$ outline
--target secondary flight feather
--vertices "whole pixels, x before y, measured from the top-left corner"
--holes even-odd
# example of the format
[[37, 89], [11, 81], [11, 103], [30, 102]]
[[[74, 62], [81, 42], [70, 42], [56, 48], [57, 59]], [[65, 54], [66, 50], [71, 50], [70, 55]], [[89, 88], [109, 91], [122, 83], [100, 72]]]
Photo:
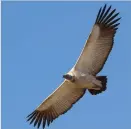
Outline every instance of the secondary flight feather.
[[44, 129], [46, 124], [49, 126], [56, 118], [65, 113], [81, 98], [82, 98], [86, 91], [87, 89], [92, 95], [96, 95], [106, 90], [107, 77], [105, 76], [97, 76], [97, 75], [102, 69], [104, 65], [113, 46], [114, 41], [114, 37], [120, 23], [119, 24], [120, 17], [118, 17], [119, 13], [116, 13], [116, 9], [111, 9], [111, 5], [108, 8], [106, 4], [103, 8], [100, 8], [96, 18], [96, 20], [91, 33], [89, 36], [88, 40], [87, 40], [78, 60], [74, 66], [67, 74], [63, 75], [65, 79], [63, 83], [48, 97], [29, 115], [27, 117], [27, 121], [30, 121], [30, 124], [33, 124], [39, 128], [41, 124], [43, 128]]

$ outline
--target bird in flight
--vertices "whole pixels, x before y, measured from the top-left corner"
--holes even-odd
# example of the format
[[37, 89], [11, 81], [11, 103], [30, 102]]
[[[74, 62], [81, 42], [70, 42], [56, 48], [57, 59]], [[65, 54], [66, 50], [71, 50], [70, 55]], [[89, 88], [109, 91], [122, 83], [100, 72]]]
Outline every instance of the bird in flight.
[[117, 22], [122, 18], [118, 17], [119, 13], [116, 13], [116, 9], [111, 9], [111, 6], [107, 7], [106, 3], [103, 8], [101, 7], [97, 15], [95, 23], [91, 32], [88, 39], [87, 39], [84, 47], [75, 65], [74, 66], [67, 74], [63, 75], [64, 80], [62, 84], [50, 95], [29, 115], [27, 117], [27, 121], [30, 121], [30, 124], [33, 124], [39, 128], [41, 124], [43, 128], [44, 129], [46, 124], [49, 126], [53, 121], [61, 115], [65, 113], [81, 98], [82, 98], [86, 91], [87, 89], [91, 95], [96, 95], [106, 90], [107, 77], [105, 76], [97, 76], [97, 75], [102, 69], [112, 49], [114, 41], [114, 37], [120, 23]]

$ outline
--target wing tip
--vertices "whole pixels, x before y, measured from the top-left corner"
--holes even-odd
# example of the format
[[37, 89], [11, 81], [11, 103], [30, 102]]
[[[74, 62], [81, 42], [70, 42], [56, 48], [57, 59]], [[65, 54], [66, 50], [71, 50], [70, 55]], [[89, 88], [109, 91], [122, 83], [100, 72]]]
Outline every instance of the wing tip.
[[36, 110], [34, 111], [25, 118], [27, 118], [27, 122], [31, 122], [29, 123], [30, 125], [33, 124], [34, 128], [36, 125], [38, 129], [42, 124], [43, 129], [44, 129], [47, 123], [47, 127], [48, 126], [52, 123], [53, 119], [51, 114], [49, 117], [48, 113], [50, 112], [46, 111], [42, 111]]
[[111, 11], [110, 11], [112, 7], [112, 6], [111, 4], [108, 8], [107, 5], [106, 3], [103, 7], [103, 9], [101, 6], [98, 12], [97, 17], [95, 23], [95, 24], [102, 25], [105, 27], [107, 27], [111, 28], [115, 30], [119, 28], [115, 28], [121, 23], [118, 24], [118, 21], [122, 18], [120, 17], [116, 17], [119, 16], [120, 12], [116, 13], [116, 9], [114, 9]]
[[29, 120], [31, 125], [32, 124], [34, 123], [34, 128], [37, 124], [39, 119], [40, 112], [36, 110], [34, 111], [26, 117], [28, 123]]

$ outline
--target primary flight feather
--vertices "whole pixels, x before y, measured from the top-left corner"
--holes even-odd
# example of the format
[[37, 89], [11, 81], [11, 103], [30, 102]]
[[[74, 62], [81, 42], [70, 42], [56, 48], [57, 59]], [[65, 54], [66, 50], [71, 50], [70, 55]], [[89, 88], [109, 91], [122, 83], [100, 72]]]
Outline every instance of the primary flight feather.
[[78, 60], [74, 66], [67, 74], [63, 75], [65, 79], [63, 83], [48, 97], [38, 106], [34, 112], [27, 116], [27, 121], [30, 121], [30, 124], [33, 124], [39, 128], [41, 124], [43, 128], [44, 129], [46, 124], [49, 126], [55, 119], [69, 110], [73, 105], [75, 103], [84, 95], [86, 90], [87, 90], [93, 95], [95, 95], [101, 93], [101, 92], [106, 90], [107, 77], [105, 76], [96, 76], [102, 69], [104, 65], [113, 46], [115, 33], [118, 28], [120, 18], [118, 17], [119, 13], [116, 13], [116, 9], [112, 10], [111, 6], [107, 8], [106, 4], [103, 8], [100, 8], [99, 12], [98, 12], [96, 20], [91, 33], [89, 36], [88, 40], [87, 40]]

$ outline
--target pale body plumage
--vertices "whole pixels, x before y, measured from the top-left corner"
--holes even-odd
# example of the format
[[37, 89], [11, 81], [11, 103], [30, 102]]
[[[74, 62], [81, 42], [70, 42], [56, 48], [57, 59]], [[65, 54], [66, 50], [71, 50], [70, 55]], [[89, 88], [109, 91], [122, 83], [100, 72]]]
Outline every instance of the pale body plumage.
[[98, 76], [96, 75], [100, 72], [104, 65], [113, 46], [114, 41], [114, 37], [119, 23], [116, 22], [120, 20], [120, 18], [115, 18], [120, 14], [118, 13], [113, 13], [116, 11], [115, 9], [110, 12], [111, 8], [111, 5], [106, 11], [106, 4], [104, 7], [99, 10], [96, 20], [91, 33], [88, 38], [82, 51], [79, 58], [74, 66], [67, 74], [63, 76], [65, 79], [63, 83], [50, 95], [37, 107], [35, 111], [28, 115], [28, 121], [30, 121], [30, 125], [32, 123], [39, 128], [42, 122], [43, 128], [44, 129], [46, 124], [46, 122], [48, 126], [54, 120], [61, 115], [68, 111], [73, 105], [75, 103], [85, 94], [86, 90], [87, 90], [93, 95], [99, 94], [100, 93], [106, 90], [106, 84], [107, 80], [106, 76]]
[[92, 75], [87, 72], [84, 72], [86, 73], [79, 71], [81, 70], [76, 70], [74, 66], [67, 74], [68, 74], [75, 77], [75, 86], [76, 88], [80, 88], [95, 89], [100, 89], [102, 86], [101, 81], [97, 80], [95, 76]]

